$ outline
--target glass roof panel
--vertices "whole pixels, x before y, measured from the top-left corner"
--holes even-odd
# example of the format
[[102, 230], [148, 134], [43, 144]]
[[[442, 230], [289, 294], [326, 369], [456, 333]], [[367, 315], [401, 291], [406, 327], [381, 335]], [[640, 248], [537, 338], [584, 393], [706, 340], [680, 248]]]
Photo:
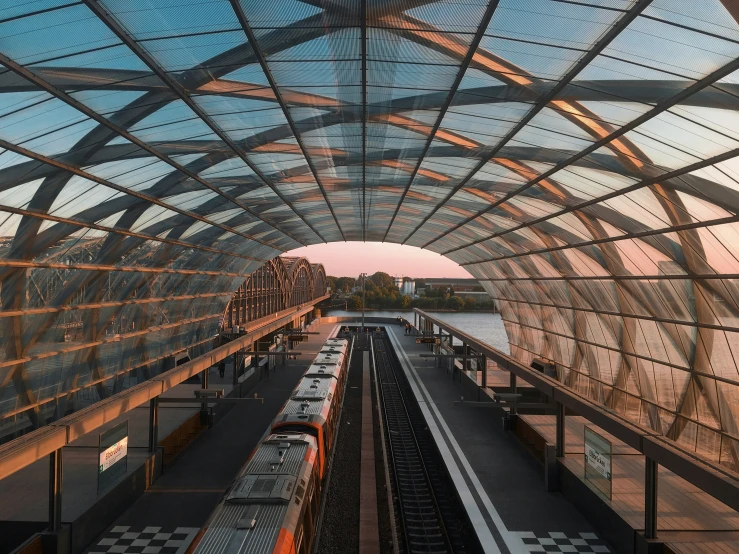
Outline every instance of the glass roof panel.
[[[739, 13], [731, 3], [717, 0], [635, 2], [630, 0], [500, 0], [384, 2], [176, 0], [69, 2], [42, 0], [0, 6], [0, 255], [9, 264], [0, 288], [52, 276], [48, 260], [63, 262], [66, 282], [93, 284], [71, 300], [95, 306], [103, 300], [95, 287], [111, 276], [104, 321], [141, 320], [131, 295], [160, 294], [171, 318], [194, 318], [176, 331], [151, 333], [182, 350], [199, 337], [215, 335], [229, 295], [265, 259], [303, 244], [348, 240], [395, 241], [423, 247], [463, 263], [497, 300], [516, 357], [527, 365], [531, 356], [552, 355], [562, 369], [611, 388], [617, 382], [665, 415], [621, 414], [660, 432], [687, 413], [677, 400], [688, 381], [686, 369], [725, 379], [715, 396], [701, 395], [696, 425], [715, 442], [733, 436], [711, 459], [739, 469], [739, 415], [718, 408], [739, 405], [739, 382], [732, 352], [739, 351], [738, 233], [739, 195]], [[62, 369], [51, 388], [28, 384], [41, 401], [76, 378], [89, 382], [49, 338], [70, 321], [58, 308], [70, 298], [44, 303], [30, 284], [25, 293], [3, 303], [3, 310], [53, 309], [38, 321], [45, 330], [29, 353], [14, 352], [14, 341], [6, 341], [6, 361], [47, 348]], [[626, 358], [635, 359], [658, 396], [637, 391], [635, 379], [618, 374]], [[105, 353], [104, 376], [127, 372], [118, 362], [132, 356]], [[5, 398], [21, 402], [11, 381], [0, 386], [0, 417], [6, 410]], [[220, 299], [177, 300], [178, 295], [204, 293]], [[695, 357], [698, 341], [713, 351]], [[156, 359], [163, 355], [159, 345], [146, 353]], [[586, 352], [574, 368], [574, 351]], [[590, 374], [601, 363], [604, 374]]]

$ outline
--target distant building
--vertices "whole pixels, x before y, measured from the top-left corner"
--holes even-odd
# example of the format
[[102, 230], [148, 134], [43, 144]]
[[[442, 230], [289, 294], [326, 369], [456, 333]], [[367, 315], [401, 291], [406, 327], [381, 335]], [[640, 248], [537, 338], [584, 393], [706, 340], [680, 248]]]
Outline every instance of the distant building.
[[403, 278], [401, 275], [400, 277], [396, 276], [394, 278], [393, 276], [395, 286], [399, 289], [402, 290], [403, 288]]
[[484, 292], [484, 290], [476, 279], [454, 278], [431, 278], [425, 280], [425, 287], [428, 289], [453, 289], [455, 293], [464, 292]]
[[416, 291], [415, 288], [415, 281], [405, 281], [401, 290], [404, 295], [410, 296], [414, 296]]

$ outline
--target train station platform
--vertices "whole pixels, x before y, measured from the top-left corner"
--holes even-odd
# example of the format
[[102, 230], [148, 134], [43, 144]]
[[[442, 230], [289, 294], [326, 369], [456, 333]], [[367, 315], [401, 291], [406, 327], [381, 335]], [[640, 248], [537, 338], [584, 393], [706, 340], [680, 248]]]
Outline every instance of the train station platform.
[[[388, 327], [389, 333], [403, 368], [414, 390], [460, 494], [488, 552], [635, 552], [639, 545], [635, 535], [644, 530], [645, 456], [627, 444], [579, 416], [565, 415], [565, 456], [557, 460], [560, 470], [556, 492], [547, 491], [544, 483], [543, 452], [548, 446], [555, 451], [555, 415], [514, 415], [515, 431], [504, 430], [501, 417], [503, 409], [491, 402], [477, 402], [490, 399], [493, 390], [506, 390], [509, 372], [500, 370], [489, 359], [487, 366], [487, 390], [476, 390], [481, 384], [481, 372], [452, 372], [439, 366], [426, 344], [416, 344], [416, 336], [404, 334], [402, 327]], [[664, 467], [660, 467], [658, 495], [658, 538], [665, 554], [698, 554], [739, 552], [739, 513]], [[586, 424], [612, 443], [612, 497], [609, 501], [584, 482], [584, 428]], [[579, 538], [594, 542], [590, 550]], [[518, 380], [518, 392], [527, 385]]]
[[[739, 552], [739, 513], [666, 468], [660, 467], [659, 472], [658, 509], [657, 526], [659, 539], [665, 544], [665, 550], [672, 554], [701, 554]], [[565, 456], [559, 460], [566, 470], [566, 479], [582, 481], [581, 477], [584, 472], [584, 429], [586, 425], [594, 429], [612, 443], [612, 499], [600, 498], [601, 506], [595, 510], [609, 509], [625, 529], [642, 529], [644, 520], [645, 456], [622, 441], [579, 416], [566, 416], [565, 435]], [[517, 434], [532, 436], [543, 443], [555, 444], [555, 415], [519, 415], [517, 425]], [[537, 450], [542, 446], [531, 445]]]
[[[140, 406], [72, 442], [63, 449], [62, 522], [71, 535], [72, 552], [116, 552], [113, 546], [129, 545], [148, 529], [151, 535], [160, 535], [153, 543], [177, 548], [192, 540], [257, 443], [324, 342], [336, 328], [336, 324], [319, 327], [296, 350], [295, 359], [281, 360], [251, 386], [246, 397], [224, 406], [224, 412], [212, 428], [196, 426], [197, 438], [183, 437], [189, 444], [177, 457], [176, 462], [165, 465], [162, 472], [162, 445], [184, 428], [190, 420], [199, 422], [199, 405], [192, 401], [185, 403], [161, 403], [159, 407], [160, 456], [148, 452], [149, 404]], [[14, 502], [0, 505], [0, 521], [5, 539], [13, 529], [27, 535], [44, 529], [48, 523], [48, 495], [49, 461], [42, 459], [0, 481], [0, 494], [4, 498], [14, 498]], [[129, 427], [129, 449], [127, 473], [108, 489], [97, 493], [98, 434], [126, 420]], [[209, 369], [209, 388], [224, 388], [227, 395], [232, 389], [232, 361], [228, 360], [225, 377], [220, 377], [216, 366]], [[193, 398], [199, 384], [180, 384], [162, 394], [162, 398]]]
[[436, 359], [421, 357], [430, 354], [425, 344], [416, 344], [414, 336], [405, 335], [401, 326], [388, 326], [388, 331], [402, 367], [408, 378], [460, 496], [477, 531], [485, 552], [511, 554], [534, 552], [615, 552], [590, 523], [563, 495], [545, 491], [541, 468], [530, 454], [511, 435], [495, 424], [489, 408], [476, 402], [463, 402], [468, 393], [446, 370], [437, 367]]

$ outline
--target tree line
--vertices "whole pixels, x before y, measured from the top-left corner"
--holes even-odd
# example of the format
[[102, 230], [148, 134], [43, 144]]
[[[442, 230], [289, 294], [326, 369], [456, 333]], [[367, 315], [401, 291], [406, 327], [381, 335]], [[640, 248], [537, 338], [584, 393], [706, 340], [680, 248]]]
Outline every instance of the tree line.
[[[365, 286], [365, 293], [366, 309], [407, 309], [416, 308], [433, 310], [437, 309], [460, 311], [482, 311], [493, 310], [495, 306], [492, 299], [480, 300], [469, 297], [463, 298], [455, 294], [453, 288], [445, 289], [426, 289], [424, 295], [414, 298], [403, 294], [395, 285], [394, 280], [389, 274], [382, 272], [377, 272], [367, 278]], [[348, 310], [362, 310], [362, 278], [328, 276], [327, 280], [332, 292], [345, 301]], [[425, 289], [425, 279], [416, 279], [416, 289]], [[403, 281], [411, 281], [406, 276]], [[359, 290], [353, 291], [358, 286]]]

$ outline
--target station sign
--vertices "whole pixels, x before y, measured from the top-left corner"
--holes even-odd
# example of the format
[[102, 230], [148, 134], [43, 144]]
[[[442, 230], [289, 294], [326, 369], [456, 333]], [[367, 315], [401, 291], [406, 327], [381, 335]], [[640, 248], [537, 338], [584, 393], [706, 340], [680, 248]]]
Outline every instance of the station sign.
[[128, 419], [112, 428], [99, 434], [98, 475], [98, 493], [106, 489], [112, 485], [127, 472], [128, 442]]
[[431, 337], [417, 337], [415, 340], [416, 344], [440, 344], [440, 340], [439, 338]]
[[287, 339], [295, 343], [296, 342], [301, 342], [309, 338], [305, 335], [289, 335]]
[[612, 495], [612, 443], [591, 429], [587, 425], [584, 428], [584, 480], [589, 484], [598, 492], [605, 496], [606, 498], [611, 499]]

